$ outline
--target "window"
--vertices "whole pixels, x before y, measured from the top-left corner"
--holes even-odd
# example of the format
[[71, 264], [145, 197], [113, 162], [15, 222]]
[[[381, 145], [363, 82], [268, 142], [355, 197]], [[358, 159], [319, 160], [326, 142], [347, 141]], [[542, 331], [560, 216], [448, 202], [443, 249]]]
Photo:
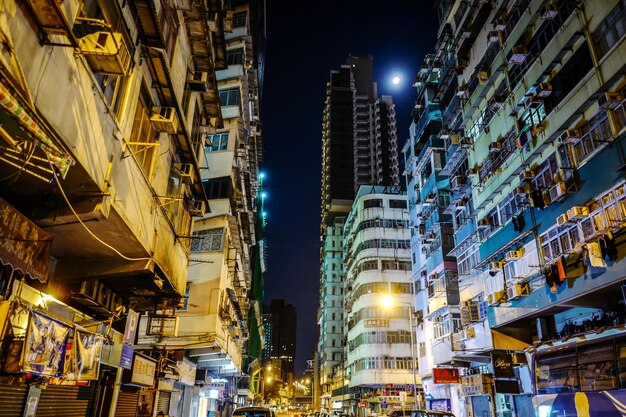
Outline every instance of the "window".
[[142, 169], [148, 178], [152, 177], [153, 165], [156, 154], [155, 147], [158, 146], [158, 137], [152, 126], [150, 119], [150, 110], [152, 104], [148, 89], [143, 83], [142, 85], [134, 117], [132, 129], [129, 142], [133, 143], [129, 148]]
[[212, 135], [208, 135], [208, 138], [211, 144], [210, 146], [205, 146], [205, 152], [214, 152], [227, 150], [228, 146], [229, 132], [224, 132]]
[[216, 228], [202, 231], [194, 232], [194, 239], [192, 239], [191, 252], [213, 252], [222, 251], [224, 240], [224, 228]]
[[368, 199], [370, 200], [365, 200], [363, 203], [363, 207], [364, 209], [371, 208], [379, 207], [383, 207], [383, 200], [381, 199]]
[[234, 13], [233, 17], [232, 26], [233, 28], [242, 27], [246, 26], [247, 18], [247, 11], [242, 11], [244, 12], [240, 12]]
[[219, 91], [219, 95], [220, 101], [221, 106], [235, 106], [239, 105], [240, 101], [240, 92], [239, 88], [230, 89]]
[[230, 198], [231, 192], [231, 178], [228, 176], [222, 177], [210, 179], [203, 182], [204, 189], [207, 196], [209, 200]]
[[602, 58], [624, 35], [626, 28], [626, 1], [620, 1], [600, 24], [593, 34], [593, 39], [598, 51], [598, 59]]
[[399, 208], [406, 209], [407, 207], [407, 201], [405, 200], [389, 200], [389, 207], [392, 208]]
[[228, 65], [242, 65], [244, 62], [244, 52], [243, 48], [237, 48], [239, 49], [228, 50], [226, 53], [226, 60]]

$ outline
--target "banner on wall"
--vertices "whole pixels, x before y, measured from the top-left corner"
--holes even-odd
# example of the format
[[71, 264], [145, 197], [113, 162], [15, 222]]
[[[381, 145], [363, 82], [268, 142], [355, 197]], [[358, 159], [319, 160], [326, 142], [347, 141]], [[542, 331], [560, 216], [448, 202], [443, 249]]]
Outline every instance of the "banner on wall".
[[105, 338], [101, 335], [76, 329], [73, 347], [73, 372], [67, 379], [81, 381], [98, 380], [98, 375], [100, 362], [100, 358]]
[[44, 376], [57, 377], [62, 375], [64, 367], [66, 350], [70, 327], [62, 322], [47, 316], [42, 313], [37, 311], [33, 311], [30, 316], [27, 334], [23, 348], [22, 363], [22, 372], [32, 373]]

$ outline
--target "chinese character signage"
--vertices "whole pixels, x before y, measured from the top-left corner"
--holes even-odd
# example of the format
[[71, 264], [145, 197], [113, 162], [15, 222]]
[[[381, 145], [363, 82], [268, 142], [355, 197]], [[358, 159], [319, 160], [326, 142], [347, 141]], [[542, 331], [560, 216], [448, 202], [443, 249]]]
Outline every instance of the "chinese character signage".
[[484, 395], [489, 394], [489, 386], [493, 381], [488, 375], [484, 374], [477, 374], [473, 375], [462, 376], [461, 380], [463, 387], [463, 391], [466, 396], [480, 395]]
[[5, 264], [9, 264], [23, 273], [27, 274], [43, 283], [47, 282], [49, 270], [51, 237], [15, 209], [0, 197], [0, 260]]
[[458, 369], [454, 368], [433, 368], [433, 375], [434, 383], [439, 384], [453, 384], [460, 383], [460, 381]]
[[26, 338], [23, 349], [23, 362], [22, 371], [50, 377], [58, 377], [62, 376], [64, 368], [66, 351], [70, 327], [60, 321], [51, 318], [34, 310], [31, 314]]
[[379, 327], [389, 327], [389, 320], [387, 319], [368, 319], [364, 321], [364, 327], [366, 328]]
[[195, 364], [185, 359], [177, 362], [177, 366], [178, 372], [180, 376], [180, 383], [191, 386], [195, 385], [196, 373], [196, 364]]
[[154, 381], [157, 362], [150, 358], [146, 357], [142, 355], [135, 354], [130, 383], [139, 385], [143, 386], [154, 387]]

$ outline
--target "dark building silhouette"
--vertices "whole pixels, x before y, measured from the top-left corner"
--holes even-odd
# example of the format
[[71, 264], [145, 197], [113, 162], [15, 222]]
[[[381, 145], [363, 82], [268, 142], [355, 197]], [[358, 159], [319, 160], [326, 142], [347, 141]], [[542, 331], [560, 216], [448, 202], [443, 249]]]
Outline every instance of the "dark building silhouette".
[[268, 332], [270, 337], [268, 349], [269, 349], [269, 359], [274, 360], [279, 359], [281, 362], [281, 377], [284, 382], [293, 380], [295, 355], [296, 349], [296, 332], [297, 316], [295, 307], [285, 299], [272, 300], [270, 306], [263, 309], [267, 319], [266, 325], [269, 325], [270, 331]]

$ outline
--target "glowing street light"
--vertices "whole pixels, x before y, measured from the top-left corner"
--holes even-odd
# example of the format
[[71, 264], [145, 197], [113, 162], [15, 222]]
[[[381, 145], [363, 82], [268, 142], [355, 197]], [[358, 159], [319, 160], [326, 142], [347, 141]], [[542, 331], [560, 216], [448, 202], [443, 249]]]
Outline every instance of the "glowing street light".
[[392, 79], [392, 83], [395, 85], [399, 85], [401, 80], [399, 76], [394, 76]]

